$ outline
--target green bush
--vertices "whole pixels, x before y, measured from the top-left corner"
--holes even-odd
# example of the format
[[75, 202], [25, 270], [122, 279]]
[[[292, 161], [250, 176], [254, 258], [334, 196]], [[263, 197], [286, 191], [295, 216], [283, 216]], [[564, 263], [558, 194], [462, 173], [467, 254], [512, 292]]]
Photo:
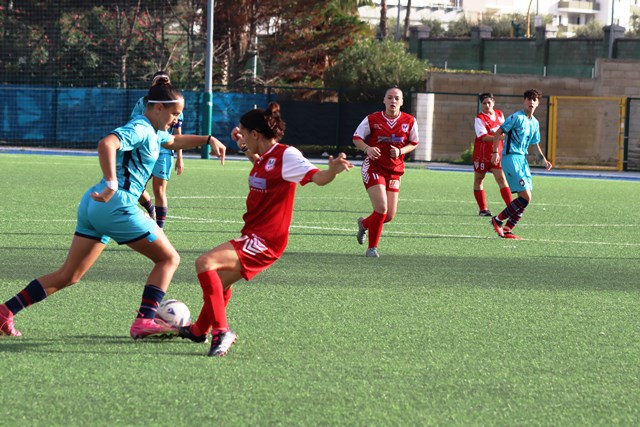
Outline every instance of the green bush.
[[474, 145], [475, 144], [471, 143], [469, 148], [463, 152], [462, 151], [460, 159], [453, 163], [468, 164], [472, 164], [473, 162], [472, 158], [473, 154]]
[[358, 41], [338, 55], [335, 64], [326, 71], [324, 81], [327, 88], [356, 91], [363, 95], [375, 93], [375, 99], [378, 99], [380, 92], [394, 85], [407, 90], [421, 90], [425, 87], [426, 70], [429, 66], [428, 62], [421, 60], [407, 51], [403, 43], [390, 40], [380, 41], [368, 39]]

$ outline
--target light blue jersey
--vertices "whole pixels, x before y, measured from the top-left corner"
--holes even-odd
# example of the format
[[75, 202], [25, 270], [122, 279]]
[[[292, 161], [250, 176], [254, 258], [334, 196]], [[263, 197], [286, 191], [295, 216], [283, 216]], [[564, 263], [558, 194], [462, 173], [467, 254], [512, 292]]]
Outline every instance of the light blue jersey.
[[170, 136], [168, 132], [155, 130], [149, 120], [144, 116], [139, 115], [123, 126], [111, 132], [119, 138], [121, 145], [120, 149], [116, 152], [116, 171], [119, 189], [128, 192], [137, 200], [143, 191], [158, 158], [161, 144], [169, 140]]
[[110, 132], [120, 139], [120, 148], [116, 153], [116, 174], [118, 182], [118, 189], [108, 202], [98, 202], [90, 197], [93, 192], [101, 193], [107, 185], [104, 178], [84, 194], [78, 207], [77, 214], [76, 235], [108, 244], [112, 237], [118, 244], [129, 244], [145, 237], [152, 243], [157, 237], [156, 232], [157, 224], [138, 207], [138, 201], [159, 155], [160, 144], [169, 140], [171, 136], [165, 131], [156, 131], [147, 118], [139, 115], [128, 123]]
[[538, 144], [540, 141], [539, 121], [534, 117], [528, 118], [523, 109], [509, 116], [501, 126], [502, 129], [505, 133], [505, 137], [502, 155], [512, 155], [517, 154], [526, 156], [528, 153], [528, 147], [532, 144]]
[[[132, 119], [139, 115], [144, 115], [146, 110], [147, 105], [144, 97], [141, 97], [136, 103], [131, 113], [131, 119]], [[174, 129], [182, 127], [183, 119], [183, 113], [181, 112], [179, 116], [175, 125], [171, 126], [168, 132], [171, 134], [173, 134]], [[161, 146], [160, 154], [169, 154], [173, 155], [173, 150], [168, 149]], [[171, 166], [168, 167], [171, 169]]]

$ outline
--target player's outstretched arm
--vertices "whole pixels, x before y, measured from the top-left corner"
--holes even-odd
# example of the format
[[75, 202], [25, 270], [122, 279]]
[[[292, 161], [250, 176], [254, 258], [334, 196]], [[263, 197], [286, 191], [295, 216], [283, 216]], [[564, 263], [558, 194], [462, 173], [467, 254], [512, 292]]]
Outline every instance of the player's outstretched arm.
[[224, 165], [226, 146], [215, 137], [208, 135], [186, 135], [183, 134], [179, 135], [172, 135], [169, 140], [162, 144], [164, 147], [175, 150], [182, 149], [191, 148], [203, 145], [209, 144], [211, 148], [211, 152], [210, 154], [220, 158], [222, 166]]
[[344, 171], [348, 171], [354, 166], [346, 158], [346, 153], [341, 153], [335, 158], [331, 155], [328, 162], [330, 168], [323, 170], [319, 171], [313, 175], [311, 180], [316, 184], [320, 186], [323, 186], [333, 181], [338, 174]]

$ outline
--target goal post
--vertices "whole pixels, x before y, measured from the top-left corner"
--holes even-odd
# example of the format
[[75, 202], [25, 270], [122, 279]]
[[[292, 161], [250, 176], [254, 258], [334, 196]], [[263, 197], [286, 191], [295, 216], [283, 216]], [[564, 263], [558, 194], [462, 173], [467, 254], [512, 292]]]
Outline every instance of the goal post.
[[622, 171], [624, 166], [624, 128], [626, 113], [626, 97], [620, 97], [552, 96], [549, 101], [548, 158], [556, 167], [572, 169], [597, 169]]

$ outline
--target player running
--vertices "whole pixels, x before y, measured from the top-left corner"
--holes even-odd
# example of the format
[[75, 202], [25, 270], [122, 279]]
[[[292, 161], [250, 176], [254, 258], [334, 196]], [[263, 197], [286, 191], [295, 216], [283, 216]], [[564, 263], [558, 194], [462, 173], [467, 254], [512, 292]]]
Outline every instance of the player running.
[[511, 202], [500, 214], [491, 218], [491, 224], [499, 237], [520, 240], [512, 231], [520, 220], [524, 211], [532, 199], [532, 181], [530, 169], [526, 157], [529, 145], [535, 145], [538, 151], [538, 156], [548, 170], [552, 168], [552, 164], [546, 158], [539, 145], [540, 139], [539, 121], [534, 117], [534, 113], [539, 104], [542, 94], [537, 89], [531, 89], [524, 92], [524, 108], [508, 117], [494, 135], [494, 146], [498, 147], [500, 140], [504, 137], [504, 142], [502, 150], [502, 156], [494, 149], [492, 156], [492, 164], [497, 165], [502, 157], [502, 166], [511, 191], [518, 193], [518, 197]]
[[399, 110], [403, 104], [403, 93], [398, 87], [392, 87], [386, 91], [383, 102], [385, 107], [384, 111], [380, 111], [369, 115], [360, 123], [353, 136], [353, 144], [367, 155], [361, 169], [363, 182], [372, 204], [373, 212], [366, 218], [361, 217], [357, 221], [358, 228], [357, 237], [358, 244], [363, 244], [368, 230], [368, 248], [364, 256], [371, 257], [379, 257], [378, 246], [384, 223], [390, 222], [396, 216], [401, 177], [404, 173], [404, 156], [417, 148], [419, 140], [417, 123], [414, 117]]

